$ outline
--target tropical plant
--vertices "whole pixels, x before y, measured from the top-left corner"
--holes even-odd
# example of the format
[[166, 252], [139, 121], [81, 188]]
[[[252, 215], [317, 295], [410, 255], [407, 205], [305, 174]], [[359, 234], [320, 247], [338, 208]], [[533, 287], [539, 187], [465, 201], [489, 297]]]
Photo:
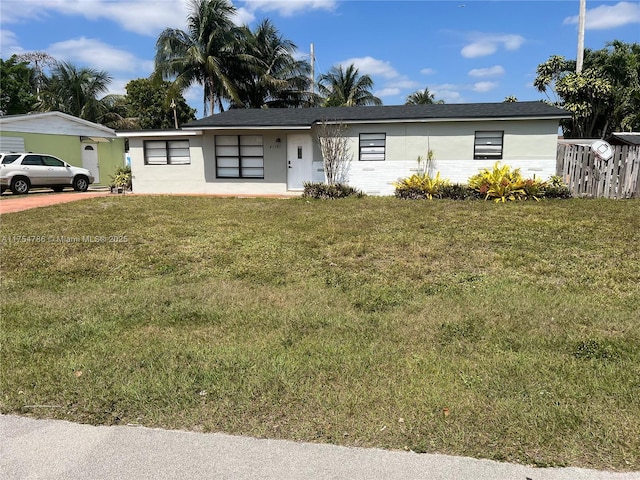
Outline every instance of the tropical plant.
[[161, 80], [155, 81], [144, 78], [138, 78], [127, 83], [126, 88], [125, 104], [127, 111], [127, 116], [136, 120], [139, 129], [161, 129], [174, 128], [175, 123], [182, 124], [195, 119], [196, 111], [189, 106], [181, 93], [175, 90], [170, 82]]
[[500, 162], [496, 162], [492, 169], [485, 168], [480, 172], [469, 179], [468, 184], [469, 186], [484, 196], [485, 200], [493, 199], [497, 202], [501, 202], [527, 199], [527, 194], [525, 188], [525, 181], [522, 176], [519, 169], [512, 170], [508, 165], [500, 165]]
[[93, 122], [99, 122], [107, 109], [99, 97], [106, 93], [113, 78], [106, 72], [86, 67], [79, 67], [66, 62], [59, 62], [52, 70], [52, 75], [46, 82], [40, 93], [41, 99], [37, 106], [39, 111], [60, 111]]
[[534, 86], [541, 92], [545, 93], [550, 103], [563, 107], [572, 113], [572, 119], [561, 122], [565, 137], [584, 138], [604, 137], [614, 131], [630, 131], [640, 129], [640, 43], [629, 44], [617, 40], [607, 44], [605, 48], [597, 51], [585, 50], [583, 72], [575, 73], [576, 62], [557, 55], [553, 56], [538, 66]]
[[115, 169], [114, 173], [111, 177], [111, 186], [121, 188], [125, 190], [131, 190], [132, 186], [132, 175], [131, 168], [128, 164], [127, 166], [119, 166]]
[[6, 61], [0, 59], [0, 112], [5, 115], [23, 114], [28, 113], [32, 110], [37, 100], [36, 93], [36, 77], [35, 70], [29, 66], [27, 62], [20, 62], [14, 54]]
[[562, 198], [564, 199], [571, 198], [572, 195], [570, 190], [566, 184], [565, 184], [560, 176], [552, 176], [548, 181], [545, 188], [545, 198]]
[[324, 106], [351, 106], [382, 105], [382, 101], [371, 93], [373, 86], [373, 81], [369, 75], [360, 75], [358, 70], [353, 63], [344, 69], [342, 65], [332, 67], [328, 73], [320, 75], [318, 79], [318, 86], [320, 94], [324, 97]]
[[398, 181], [393, 184], [395, 188], [395, 197], [405, 199], [432, 199], [435, 197], [440, 197], [443, 188], [450, 184], [449, 180], [440, 178], [440, 172], [437, 172], [435, 176], [431, 176], [426, 172], [420, 172], [412, 175]]
[[252, 61], [249, 57], [243, 55], [238, 46], [240, 31], [232, 22], [232, 18], [236, 11], [235, 7], [227, 0], [189, 0], [190, 10], [187, 20], [187, 31], [168, 28], [161, 33], [156, 43], [155, 66], [155, 74], [164, 80], [172, 80], [180, 92], [195, 84], [204, 86], [204, 114], [213, 113], [215, 106], [224, 111], [223, 100], [231, 100], [238, 105], [243, 106], [234, 77], [242, 60]]
[[427, 86], [423, 91], [419, 90], [409, 95], [406, 100], [405, 105], [413, 105], [436, 104], [443, 104], [445, 100], [435, 100], [435, 94], [429, 91]]
[[239, 102], [232, 102], [232, 106], [244, 106], [249, 108], [278, 107], [298, 107], [310, 104], [310, 94], [309, 89], [311, 81], [309, 75], [311, 68], [308, 61], [295, 59], [294, 54], [298, 48], [293, 42], [284, 38], [269, 20], [264, 20], [252, 32], [248, 27], [244, 27], [241, 31], [239, 48], [244, 52], [244, 59], [236, 70], [238, 74], [237, 87]]

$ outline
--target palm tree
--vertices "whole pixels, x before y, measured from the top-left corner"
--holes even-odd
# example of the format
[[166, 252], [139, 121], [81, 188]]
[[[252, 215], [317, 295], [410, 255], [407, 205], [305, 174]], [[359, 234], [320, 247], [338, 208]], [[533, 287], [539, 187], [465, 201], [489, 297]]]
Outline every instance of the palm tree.
[[38, 105], [38, 111], [51, 111], [55, 110], [82, 118], [89, 121], [98, 122], [106, 109], [98, 97], [107, 92], [112, 78], [107, 72], [84, 67], [78, 67], [66, 62], [59, 62], [52, 70], [52, 75], [46, 82], [41, 92], [41, 100]]
[[206, 116], [208, 109], [213, 113], [216, 104], [223, 111], [222, 99], [228, 99], [241, 104], [234, 80], [234, 70], [238, 65], [238, 55], [237, 48], [239, 29], [234, 26], [231, 19], [236, 10], [228, 0], [190, 0], [190, 13], [187, 20], [188, 32], [178, 29], [165, 29], [160, 35], [156, 43], [155, 67], [157, 75], [166, 80], [172, 79], [181, 92], [195, 83], [204, 86], [204, 112]]
[[269, 20], [263, 20], [253, 32], [245, 27], [241, 42], [244, 58], [244, 70], [239, 86], [238, 93], [242, 104], [247, 108], [278, 107], [298, 107], [309, 103], [310, 71], [311, 67], [307, 61], [295, 59], [293, 55], [297, 48], [295, 44], [282, 36]]
[[429, 91], [428, 87], [425, 87], [424, 91], [417, 91], [409, 95], [406, 100], [405, 105], [414, 105], [437, 104], [442, 104], [445, 102], [442, 100], [435, 101], [435, 94]]
[[370, 90], [373, 88], [373, 81], [369, 75], [360, 75], [354, 64], [350, 64], [345, 71], [342, 66], [336, 67], [332, 67], [327, 74], [321, 75], [318, 79], [318, 86], [320, 94], [325, 97], [324, 106], [351, 106], [382, 105], [382, 101], [373, 95]]

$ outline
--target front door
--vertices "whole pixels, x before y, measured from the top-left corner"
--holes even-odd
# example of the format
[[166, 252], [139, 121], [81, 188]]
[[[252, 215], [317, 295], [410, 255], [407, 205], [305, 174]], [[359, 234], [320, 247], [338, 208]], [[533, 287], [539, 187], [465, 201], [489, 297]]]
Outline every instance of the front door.
[[99, 184], [99, 172], [98, 155], [97, 144], [82, 144], [82, 164], [83, 168], [89, 170], [94, 177], [94, 182]]
[[310, 182], [312, 179], [312, 141], [310, 135], [298, 134], [287, 135], [287, 186], [288, 190], [303, 190], [303, 182]]

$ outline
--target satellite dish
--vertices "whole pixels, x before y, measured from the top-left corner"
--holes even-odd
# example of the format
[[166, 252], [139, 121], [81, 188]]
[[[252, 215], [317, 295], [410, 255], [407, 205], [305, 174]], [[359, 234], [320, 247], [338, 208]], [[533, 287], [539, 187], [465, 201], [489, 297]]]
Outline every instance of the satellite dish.
[[591, 145], [591, 149], [597, 157], [602, 160], [606, 161], [610, 160], [613, 156], [613, 150], [610, 144], [603, 140], [598, 140]]

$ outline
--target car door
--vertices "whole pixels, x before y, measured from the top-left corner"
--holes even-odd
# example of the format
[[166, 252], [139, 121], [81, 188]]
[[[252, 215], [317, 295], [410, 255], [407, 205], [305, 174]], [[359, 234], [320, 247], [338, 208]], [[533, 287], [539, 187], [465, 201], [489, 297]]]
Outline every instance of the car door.
[[47, 169], [46, 173], [49, 184], [54, 185], [70, 185], [72, 182], [72, 173], [70, 168], [68, 168], [67, 164], [58, 158], [46, 155], [41, 156], [43, 163]]
[[32, 186], [47, 185], [47, 168], [43, 163], [41, 155], [33, 154], [26, 154], [22, 160], [20, 166], [22, 173], [28, 177]]

